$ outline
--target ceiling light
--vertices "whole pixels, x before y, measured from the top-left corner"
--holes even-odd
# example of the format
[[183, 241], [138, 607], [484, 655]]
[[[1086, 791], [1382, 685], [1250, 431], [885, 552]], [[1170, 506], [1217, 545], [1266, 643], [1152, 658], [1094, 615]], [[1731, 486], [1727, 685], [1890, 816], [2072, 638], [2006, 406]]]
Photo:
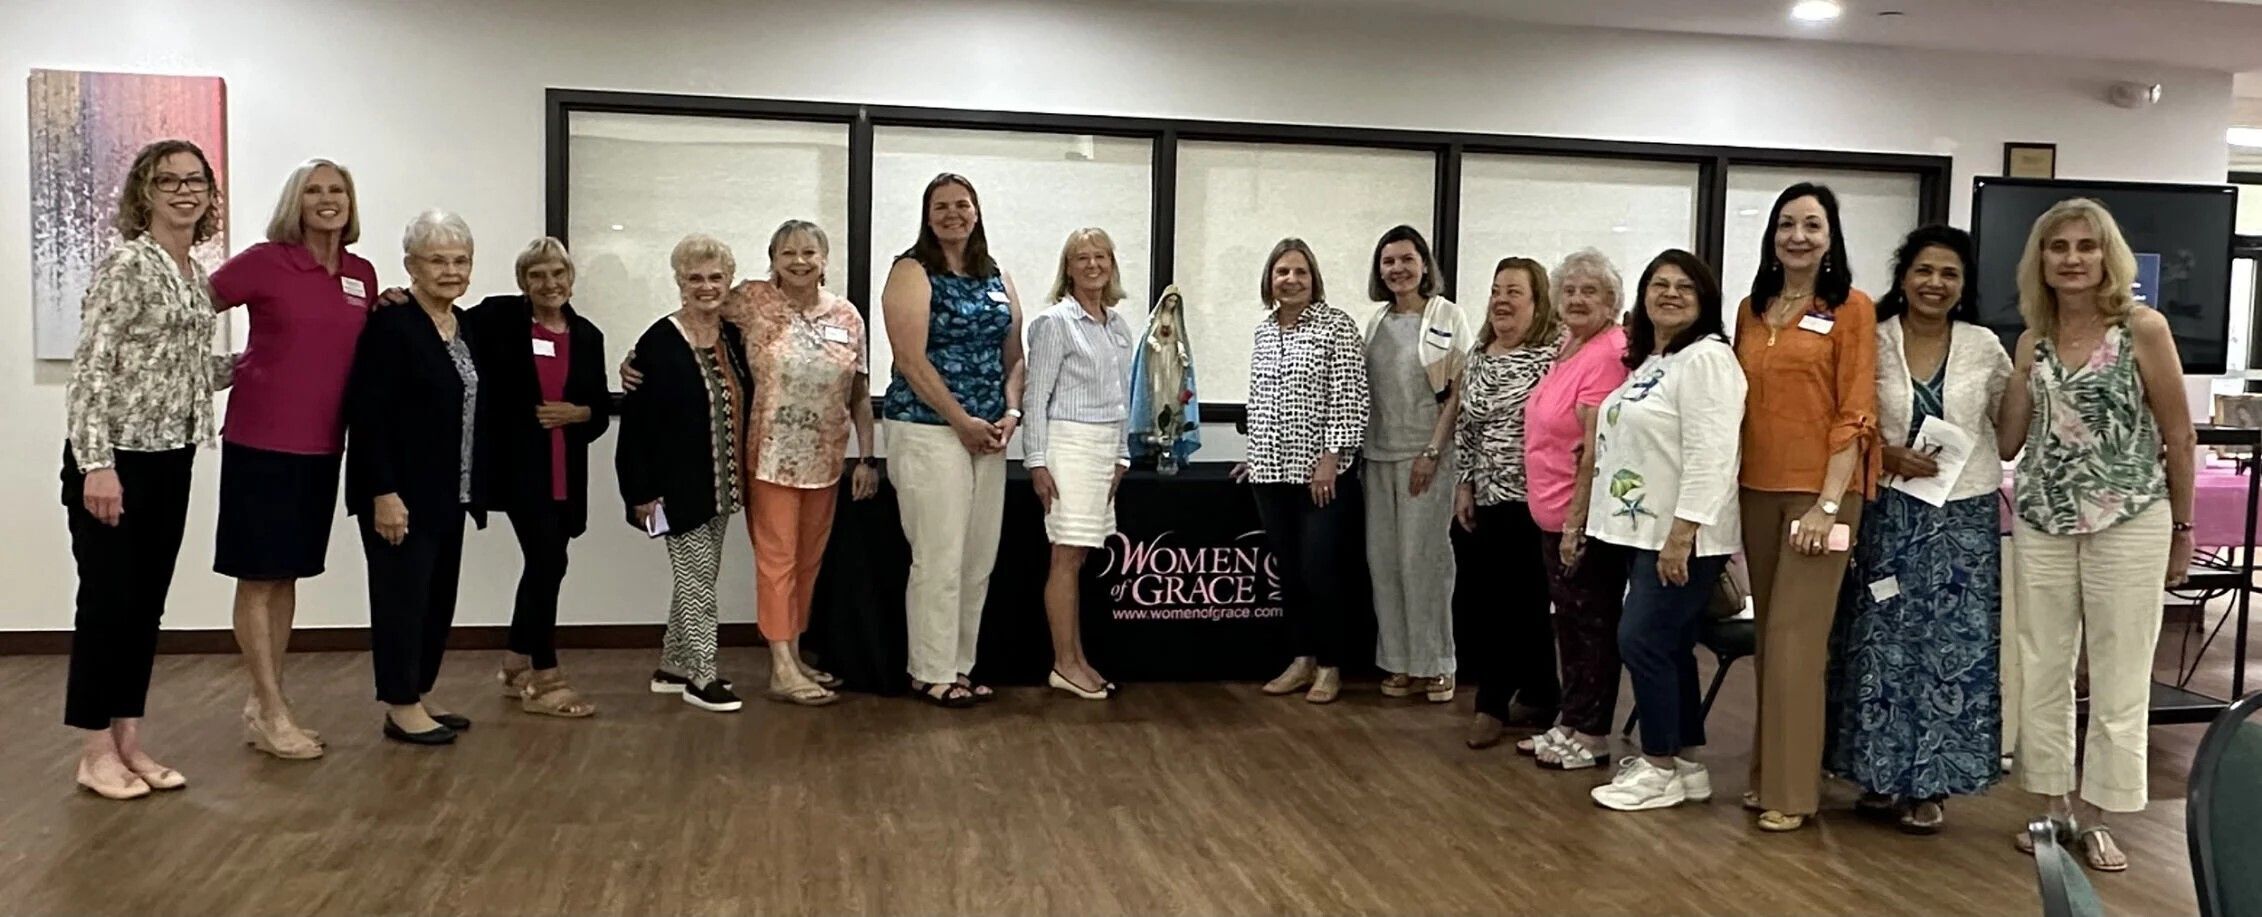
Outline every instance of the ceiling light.
[[1826, 22], [1838, 19], [1843, 14], [1843, 7], [1835, 0], [1799, 0], [1791, 9], [1790, 14], [1793, 19], [1805, 22]]
[[1611, 232], [1621, 234], [1630, 232], [1630, 227], [1622, 223], [1611, 226]]
[[616, 223], [610, 225], [610, 229], [617, 232], [625, 230], [625, 225]]
[[2262, 128], [2250, 127], [2232, 127], [2227, 130], [2226, 139], [2230, 145], [2251, 148], [2262, 148]]

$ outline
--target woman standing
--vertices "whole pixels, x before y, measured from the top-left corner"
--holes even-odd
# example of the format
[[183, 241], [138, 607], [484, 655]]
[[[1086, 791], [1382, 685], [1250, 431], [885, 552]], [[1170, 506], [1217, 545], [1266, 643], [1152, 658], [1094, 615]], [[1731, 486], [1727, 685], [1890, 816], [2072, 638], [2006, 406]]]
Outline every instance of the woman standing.
[[504, 693], [528, 713], [570, 718], [592, 716], [597, 708], [573, 691], [559, 667], [555, 643], [558, 598], [567, 567], [567, 544], [587, 529], [587, 447], [608, 429], [610, 413], [602, 332], [571, 306], [576, 267], [562, 241], [544, 236], [518, 254], [514, 268], [521, 295], [489, 297], [464, 315], [490, 413], [481, 426], [489, 451], [491, 507], [507, 512], [525, 561], [516, 592], [507, 648], [498, 674]]
[[1459, 306], [1439, 294], [1444, 285], [1425, 238], [1411, 226], [1399, 225], [1381, 236], [1370, 266], [1369, 297], [1380, 303], [1364, 322], [1366, 368], [1372, 401], [1364, 455], [1368, 463], [1365, 496], [1366, 552], [1378, 625], [1376, 662], [1385, 674], [1380, 691], [1391, 698], [1423, 694], [1431, 703], [1447, 703], [1454, 697], [1456, 668], [1452, 608], [1455, 563], [1450, 541], [1453, 493], [1435, 483], [1453, 478], [1452, 431], [1459, 407], [1458, 381], [1468, 356], [1466, 322]]
[[[2147, 707], [2163, 585], [2183, 583], [2191, 560], [2195, 437], [2183, 391], [2180, 359], [2166, 318], [2133, 299], [2136, 261], [2113, 216], [2095, 200], [2071, 198], [2036, 220], [2019, 267], [2020, 310], [2027, 326], [2007, 388], [1998, 434], [2004, 459], [2025, 450], [2015, 472], [2018, 630], [2022, 677], [2018, 772], [2026, 791], [2051, 797], [2050, 813], [2077, 825], [2073, 838], [2091, 869], [2121, 872], [2129, 864], [2106, 824], [2107, 813], [2139, 812], [2147, 805]], [[2081, 804], [2069, 798], [2076, 788], [2073, 672], [2085, 640], [2089, 663], [2087, 752], [2078, 773]]]
[[1587, 249], [1569, 255], [1554, 274], [1554, 298], [1568, 334], [1554, 365], [1533, 390], [1526, 409], [1526, 472], [1530, 512], [1541, 533], [1541, 557], [1546, 569], [1562, 671], [1561, 721], [1548, 731], [1517, 744], [1518, 753], [1533, 755], [1542, 767], [1567, 770], [1591, 768], [1608, 759], [1608, 741], [1622, 677], [1616, 642], [1626, 583], [1628, 557], [1623, 548], [1608, 542], [1589, 543], [1585, 536], [1598, 406], [1626, 378], [1626, 335], [1618, 321], [1623, 290], [1618, 269], [1599, 251]]
[[358, 518], [368, 569], [372, 654], [378, 700], [389, 707], [381, 731], [386, 738], [415, 745], [447, 745], [472, 725], [470, 719], [447, 712], [427, 697], [436, 683], [455, 610], [466, 512], [483, 527], [485, 470], [476, 433], [482, 390], [462, 312], [454, 305], [468, 287], [473, 263], [473, 237], [466, 223], [457, 215], [436, 209], [417, 216], [403, 233], [404, 265], [411, 279], [410, 304], [378, 310], [365, 322], [348, 385], [347, 419], [352, 446], [346, 458], [346, 510]]
[[211, 276], [214, 304], [220, 311], [243, 305], [250, 315], [250, 329], [222, 432], [222, 459], [215, 571], [236, 579], [234, 629], [251, 684], [243, 715], [247, 744], [281, 759], [312, 759], [324, 753], [318, 734], [298, 727], [282, 688], [282, 662], [291, 638], [298, 580], [322, 574], [336, 509], [344, 443], [345, 388], [377, 282], [373, 265], [345, 249], [359, 239], [358, 204], [350, 171], [326, 159], [311, 159], [298, 166], [287, 179], [267, 228], [266, 239], [232, 258]]
[[[1875, 314], [1870, 297], [1853, 288], [1835, 195], [1826, 187], [1803, 183], [1784, 190], [1773, 206], [1751, 295], [1738, 310], [1737, 353], [1748, 380], [1740, 500], [1757, 626], [1758, 705], [1749, 807], [1760, 809], [1759, 828], [1775, 833], [1801, 828], [1818, 809], [1824, 733], [1829, 640], [1853, 529], [1860, 524], [1861, 500], [1873, 495], [1878, 474]], [[1841, 505], [1850, 488], [1857, 498]]]
[[1030, 320], [1024, 462], [1046, 514], [1045, 524], [1052, 551], [1044, 599], [1056, 662], [1047, 680], [1052, 687], [1087, 700], [1107, 700], [1115, 689], [1085, 658], [1080, 631], [1079, 575], [1089, 549], [1102, 547], [1115, 530], [1114, 494], [1130, 461], [1127, 434], [1133, 333], [1115, 307], [1124, 297], [1112, 240], [1102, 229], [1085, 228], [1071, 233], [1064, 245], [1051, 295], [1054, 305]]
[[823, 289], [830, 243], [820, 226], [792, 219], [775, 230], [769, 244], [770, 279], [740, 284], [732, 298], [732, 319], [746, 341], [753, 380], [746, 447], [749, 483], [747, 523], [756, 558], [757, 622], [769, 648], [772, 669], [767, 697], [810, 707], [835, 702], [839, 678], [809, 666], [801, 657], [798, 643], [809, 622], [815, 584], [832, 527], [839, 479], [852, 426], [862, 458], [851, 474], [852, 498], [863, 501], [876, 493], [878, 482], [863, 319], [854, 304]]
[[1641, 712], [1641, 755], [1628, 760], [1610, 783], [1590, 791], [1595, 803], [1617, 811], [1641, 811], [1706, 800], [1713, 795], [1709, 771], [1683, 754], [1706, 743], [1694, 650], [1711, 596], [1741, 538], [1735, 479], [1746, 382], [1732, 348], [1725, 339], [1720, 289], [1708, 266], [1688, 251], [1663, 252], [1647, 266], [1637, 287], [1642, 304], [1632, 314], [1625, 362], [1631, 374], [1604, 402], [1595, 436], [1595, 461], [1583, 472], [1604, 485], [1580, 488], [1590, 495], [1586, 531], [1593, 539], [1629, 549], [1628, 593], [1616, 640]]
[[1002, 523], [1006, 447], [1020, 421], [1022, 350], [1018, 298], [1014, 284], [989, 255], [978, 198], [969, 179], [945, 172], [930, 181], [923, 194], [921, 227], [914, 246], [895, 260], [883, 290], [882, 305], [894, 363], [883, 406], [903, 527], [911, 548], [912, 564], [906, 598], [911, 686], [925, 700], [946, 707], [965, 707], [994, 697], [992, 689], [972, 683], [980, 623]]
[[75, 782], [108, 799], [128, 799], [187, 786], [183, 775], [151, 758], [140, 734], [159, 628], [184, 531], [195, 449], [213, 439], [212, 391], [228, 386], [234, 359], [210, 354], [215, 318], [206, 274], [189, 250], [218, 232], [216, 183], [203, 152], [187, 140], [164, 140], [140, 149], [120, 190], [114, 225], [122, 237], [97, 266], [82, 307], [82, 321], [67, 398], [67, 438], [60, 476], [78, 581], [64, 723], [86, 732]]
[[2002, 480], [1995, 418], [2012, 364], [1993, 331], [1976, 324], [1977, 304], [1965, 285], [1975, 250], [1966, 232], [1937, 224], [1911, 232], [1894, 257], [1895, 288], [1877, 304], [1877, 382], [1883, 470], [1893, 477], [1924, 480], [1943, 473], [1919, 432], [1945, 425], [1970, 437], [1979, 447], [1948, 485], [1946, 503], [1937, 506], [1897, 489], [1884, 488], [1866, 512], [1855, 560], [1857, 587], [1846, 596], [1833, 651], [1832, 698], [1835, 728], [1828, 768], [1863, 787], [1862, 810], [1895, 816], [1906, 833], [1935, 834], [1942, 823], [1946, 796], [1980, 794], [1999, 778], [2000, 525], [1997, 492]]
[[1308, 244], [1290, 237], [1278, 243], [1267, 258], [1259, 293], [1269, 312], [1256, 327], [1250, 363], [1247, 459], [1233, 470], [1233, 478], [1253, 484], [1268, 547], [1278, 565], [1283, 602], [1295, 637], [1295, 657], [1285, 671], [1261, 688], [1268, 695], [1283, 695], [1304, 689], [1307, 702], [1325, 704], [1337, 699], [1341, 689], [1340, 667], [1352, 652], [1345, 633], [1351, 609], [1344, 574], [1351, 500], [1357, 498], [1356, 451], [1365, 440], [1370, 400], [1361, 339], [1352, 318], [1326, 303], [1323, 280]]
[[1471, 555], [1484, 558], [1502, 589], [1487, 599], [1500, 605], [1473, 609], [1473, 630], [1481, 636], [1470, 661], [1482, 680], [1475, 699], [1476, 715], [1465, 743], [1480, 750], [1499, 743], [1508, 728], [1543, 729], [1553, 724], [1561, 701], [1548, 602], [1522, 585], [1545, 580], [1539, 532], [1526, 501], [1525, 410], [1530, 393], [1551, 366], [1564, 340], [1561, 320], [1548, 296], [1548, 274], [1535, 260], [1511, 257], [1499, 262], [1493, 275], [1487, 317], [1463, 374], [1456, 432], [1457, 473], [1455, 516], [1469, 538]]
[[740, 433], [748, 423], [750, 377], [741, 333], [721, 317], [736, 268], [731, 249], [711, 237], [694, 234], [681, 239], [671, 252], [670, 263], [680, 297], [679, 309], [648, 327], [631, 352], [641, 381], [624, 399], [615, 468], [629, 523], [656, 537], [664, 536], [673, 581], [661, 665], [650, 678], [652, 693], [679, 694], [687, 704], [714, 712], [734, 712], [744, 705], [715, 667], [718, 630], [717, 582], [727, 521], [745, 502]]

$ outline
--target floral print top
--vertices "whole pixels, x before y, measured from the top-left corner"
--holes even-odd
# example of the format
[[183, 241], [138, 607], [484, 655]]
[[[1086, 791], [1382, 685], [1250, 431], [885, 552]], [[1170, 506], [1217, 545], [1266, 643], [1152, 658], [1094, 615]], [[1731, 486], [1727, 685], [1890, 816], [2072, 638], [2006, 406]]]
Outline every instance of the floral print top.
[[738, 455], [739, 432], [735, 418], [740, 416], [739, 402], [742, 394], [729, 369], [723, 341], [719, 339], [714, 346], [706, 348], [692, 347], [708, 394], [710, 413], [713, 478], [716, 490], [715, 501], [718, 517], [732, 515], [745, 501]]
[[1553, 365], [1554, 355], [1562, 348], [1563, 333], [1552, 340], [1518, 347], [1505, 354], [1493, 354], [1480, 349], [1471, 356], [1464, 369], [1459, 416], [1456, 420], [1455, 436], [1459, 482], [1471, 485], [1477, 505], [1487, 506], [1526, 500], [1525, 447], [1525, 405], [1533, 388]]
[[2027, 524], [2052, 535], [2093, 534], [2136, 515], [2166, 495], [2162, 437], [2145, 400], [2132, 336], [2125, 324], [2109, 330], [2083, 366], [2070, 370], [2060, 362], [2049, 337], [2039, 340], [2028, 380], [2034, 403], [2027, 446], [2013, 477], [2018, 514]]
[[804, 311], [768, 281], [749, 281], [736, 290], [737, 319], [746, 337], [754, 382], [747, 446], [749, 468], [755, 480], [794, 488], [813, 489], [834, 485], [840, 476], [851, 425], [850, 397], [869, 397], [854, 382], [868, 372], [864, 320], [851, 301], [820, 289], [817, 306]]
[[[1000, 421], [1006, 412], [1004, 354], [1005, 339], [1012, 325], [1011, 303], [1000, 273], [982, 279], [931, 272], [927, 274], [931, 289], [929, 326], [925, 354], [963, 409], [975, 417], [992, 422]], [[946, 424], [941, 414], [921, 400], [898, 369], [893, 370], [883, 403], [883, 415], [886, 419], [933, 425]]]
[[216, 319], [206, 270], [192, 260], [185, 274], [156, 241], [146, 234], [115, 246], [98, 265], [82, 306], [82, 324], [67, 395], [67, 436], [77, 468], [85, 472], [114, 466], [114, 451], [161, 451], [211, 444], [216, 428], [211, 392], [227, 388], [233, 375], [234, 356], [211, 354]]
[[1676, 518], [1698, 524], [1692, 554], [1701, 557], [1731, 554], [1741, 550], [1741, 518], [1738, 506], [1737, 470], [1748, 388], [1746, 376], [1731, 345], [1717, 336], [1706, 336], [1671, 354], [1650, 356], [1602, 402], [1595, 435], [1595, 456], [1585, 532], [1593, 538], [1642, 551], [1663, 551]]

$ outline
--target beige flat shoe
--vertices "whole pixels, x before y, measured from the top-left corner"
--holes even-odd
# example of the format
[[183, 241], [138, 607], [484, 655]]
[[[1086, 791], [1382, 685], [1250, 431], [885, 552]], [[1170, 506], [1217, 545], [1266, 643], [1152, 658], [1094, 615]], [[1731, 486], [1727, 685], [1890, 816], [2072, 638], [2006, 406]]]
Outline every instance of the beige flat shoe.
[[1341, 689], [1340, 669], [1332, 667], [1323, 667], [1317, 669], [1313, 677], [1310, 689], [1305, 693], [1305, 699], [1308, 703], [1319, 704], [1331, 703], [1338, 699]]
[[1810, 816], [1786, 814], [1771, 809], [1760, 814], [1757, 824], [1760, 830], [1775, 833], [1785, 833], [1799, 830], [1807, 824]]
[[1262, 686], [1261, 691], [1267, 695], [1282, 696], [1304, 689], [1312, 684], [1315, 676], [1316, 664], [1308, 658], [1299, 658], [1291, 663], [1279, 676]]
[[135, 769], [134, 773], [153, 790], [163, 791], [186, 789], [187, 781], [184, 775], [170, 767], [159, 766], [147, 771]]
[[130, 775], [125, 781], [115, 784], [107, 784], [96, 779], [83, 759], [78, 766], [76, 780], [79, 786], [105, 798], [120, 801], [140, 798], [151, 794], [152, 789], [141, 777]]

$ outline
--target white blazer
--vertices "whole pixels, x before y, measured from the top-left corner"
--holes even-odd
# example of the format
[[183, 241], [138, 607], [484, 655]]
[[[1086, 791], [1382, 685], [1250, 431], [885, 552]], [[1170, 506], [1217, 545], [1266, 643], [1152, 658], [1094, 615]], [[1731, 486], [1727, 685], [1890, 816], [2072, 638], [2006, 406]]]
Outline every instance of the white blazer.
[[[1422, 316], [1422, 332], [1417, 351], [1424, 366], [1425, 374], [1434, 392], [1442, 397], [1449, 385], [1459, 379], [1475, 340], [1471, 335], [1466, 315], [1456, 303], [1442, 296], [1433, 296], [1427, 301]], [[1392, 303], [1377, 303], [1362, 325], [1362, 339], [1371, 345], [1377, 326], [1392, 308]]]
[[[2002, 464], [1994, 447], [1996, 432], [1995, 417], [2013, 364], [1994, 331], [1961, 321], [1952, 323], [1943, 390], [1944, 420], [1976, 437], [1974, 453], [1950, 488], [1949, 499], [1958, 500], [1995, 492], [2002, 486]], [[1914, 386], [1906, 357], [1901, 316], [1878, 323], [1876, 371], [1880, 430], [1885, 443], [1895, 446], [1908, 444]]]

